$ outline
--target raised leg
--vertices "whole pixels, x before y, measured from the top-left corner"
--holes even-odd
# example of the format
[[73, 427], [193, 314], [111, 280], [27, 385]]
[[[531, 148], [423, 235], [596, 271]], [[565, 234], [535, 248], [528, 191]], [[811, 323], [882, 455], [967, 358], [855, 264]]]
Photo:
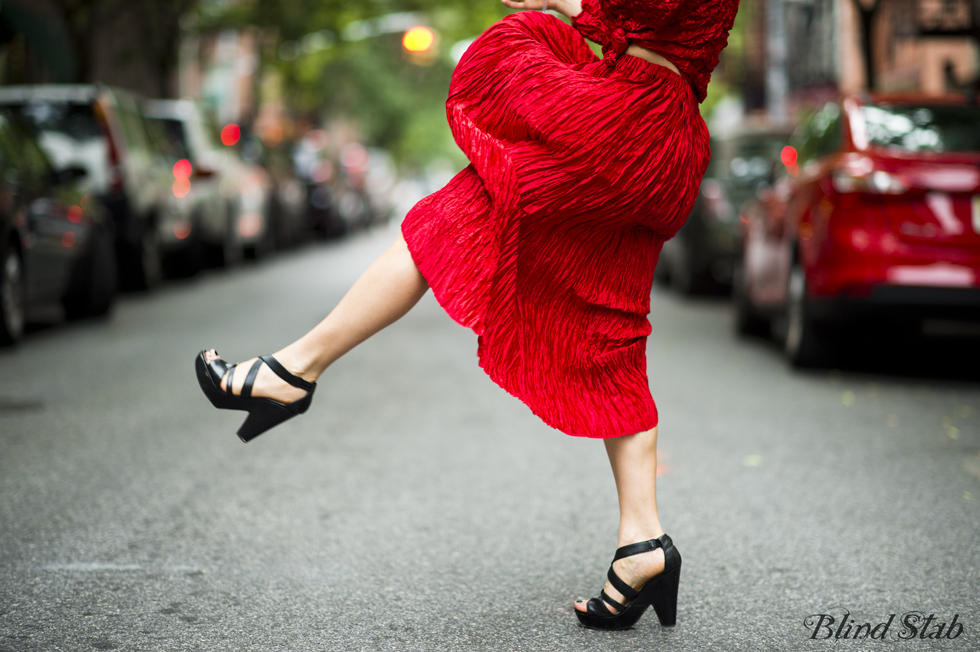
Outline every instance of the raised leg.
[[[604, 440], [616, 484], [620, 508], [618, 547], [659, 537], [664, 533], [659, 521], [656, 498], [657, 443], [657, 428], [633, 435]], [[664, 570], [664, 556], [662, 548], [616, 561], [614, 565], [616, 572], [627, 584], [639, 589], [651, 578]], [[624, 597], [607, 581], [605, 588], [608, 595], [621, 603], [625, 602]], [[586, 611], [586, 600], [579, 599], [575, 603], [575, 609]], [[616, 607], [607, 605], [613, 613]]]
[[[402, 317], [418, 302], [428, 289], [428, 284], [417, 269], [403, 238], [400, 234], [394, 244], [369, 267], [327, 317], [303, 337], [275, 353], [274, 357], [291, 372], [309, 381], [315, 381], [334, 362], [357, 345]], [[282, 381], [263, 364], [255, 380], [252, 396], [264, 396], [288, 403], [303, 397], [305, 392], [292, 387]], [[246, 373], [237, 373], [233, 381], [233, 390], [237, 395], [245, 379]], [[251, 367], [251, 360], [240, 365], [243, 370]], [[212, 350], [208, 355], [217, 356]]]

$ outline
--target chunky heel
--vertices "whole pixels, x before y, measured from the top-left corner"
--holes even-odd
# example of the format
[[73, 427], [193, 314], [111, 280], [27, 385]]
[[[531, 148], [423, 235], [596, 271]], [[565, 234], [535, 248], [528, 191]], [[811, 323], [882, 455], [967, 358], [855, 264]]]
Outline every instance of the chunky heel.
[[[273, 427], [308, 410], [316, 385], [289, 372], [273, 356], [260, 356], [249, 370], [239, 395], [235, 395], [232, 390], [236, 365], [229, 365], [219, 358], [209, 361], [204, 350], [195, 359], [195, 370], [202, 391], [216, 408], [246, 411], [248, 416], [237, 433], [242, 442], [248, 442]], [[252, 397], [251, 393], [258, 371], [262, 364], [266, 365], [279, 377], [292, 386], [306, 390], [306, 396], [294, 402], [287, 404], [264, 397]], [[224, 391], [220, 386], [222, 379], [226, 379]]]
[[[608, 630], [621, 630], [631, 628], [639, 619], [649, 606], [653, 606], [662, 626], [673, 626], [676, 621], [676, 614], [681, 558], [670, 537], [665, 534], [658, 538], [623, 546], [617, 550], [613, 562], [623, 558], [652, 551], [660, 548], [664, 549], [665, 566], [664, 571], [652, 578], [638, 591], [620, 578], [611, 564], [607, 576], [610, 582], [627, 600], [626, 604], [619, 603], [602, 590], [599, 597], [590, 599], [585, 612], [576, 610], [576, 614], [582, 624], [590, 628]], [[615, 613], [609, 610], [607, 603], [618, 609]]]
[[680, 568], [679, 566], [674, 570], [657, 575], [657, 585], [653, 594], [651, 604], [662, 626], [666, 627], [676, 625], [677, 598], [679, 586]]

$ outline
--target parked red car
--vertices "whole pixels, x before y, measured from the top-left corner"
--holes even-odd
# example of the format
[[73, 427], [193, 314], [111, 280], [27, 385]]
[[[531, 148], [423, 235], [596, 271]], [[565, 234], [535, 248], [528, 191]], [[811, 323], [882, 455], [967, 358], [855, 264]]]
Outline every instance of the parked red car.
[[734, 287], [737, 326], [743, 333], [775, 324], [790, 361], [797, 365], [821, 364], [855, 322], [905, 324], [932, 318], [980, 319], [980, 107], [957, 98], [868, 96], [827, 103], [811, 114], [799, 127], [784, 150], [773, 181], [739, 211], [744, 230], [744, 250]]

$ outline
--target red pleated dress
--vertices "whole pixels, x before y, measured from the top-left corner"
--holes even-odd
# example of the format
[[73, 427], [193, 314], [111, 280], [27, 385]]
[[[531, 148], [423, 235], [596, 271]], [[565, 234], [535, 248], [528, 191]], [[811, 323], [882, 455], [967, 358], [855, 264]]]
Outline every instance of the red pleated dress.
[[[548, 424], [568, 435], [607, 438], [643, 432], [658, 425], [657, 409], [649, 389], [645, 351], [653, 272], [663, 243], [677, 232], [693, 206], [709, 157], [708, 132], [697, 109], [737, 11], [737, 0], [637, 2], [584, 0], [582, 13], [569, 24], [542, 12], [518, 12], [498, 22], [473, 43], [455, 69], [446, 107], [453, 135], [471, 163], [444, 188], [419, 202], [405, 218], [401, 229], [417, 267], [450, 317], [479, 334], [479, 362], [488, 375]], [[659, 53], [676, 65], [683, 75], [623, 53], [630, 41]], [[604, 58], [595, 57], [582, 34], [603, 45]]]

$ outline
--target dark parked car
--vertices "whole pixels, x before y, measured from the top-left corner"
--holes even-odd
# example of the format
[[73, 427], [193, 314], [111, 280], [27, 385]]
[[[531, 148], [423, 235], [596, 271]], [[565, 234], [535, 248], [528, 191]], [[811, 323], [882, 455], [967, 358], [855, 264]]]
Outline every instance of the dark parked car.
[[77, 186], [86, 171], [72, 167], [56, 173], [29, 130], [23, 127], [9, 110], [0, 110], [0, 344], [13, 344], [23, 335], [25, 322], [58, 319], [63, 314], [69, 317], [104, 315], [111, 307], [116, 290], [116, 273], [112, 231], [105, 211], [93, 197], [82, 193]]
[[826, 363], [852, 326], [872, 327], [877, 334], [916, 328], [925, 318], [980, 319], [980, 106], [955, 98], [875, 96], [826, 103], [801, 124], [783, 153], [777, 182], [746, 207], [744, 267], [735, 291], [738, 329], [747, 331], [774, 324], [792, 364], [805, 365]]
[[730, 289], [736, 262], [741, 252], [741, 233], [738, 216], [738, 209], [757, 192], [759, 185], [769, 180], [773, 165], [791, 133], [791, 129], [755, 127], [742, 129], [724, 138], [713, 138], [711, 146], [711, 159], [694, 206], [688, 220], [673, 239], [664, 244], [655, 277], [662, 283], [669, 283], [679, 292], [686, 294]]
[[115, 232], [121, 282], [129, 288], [146, 288], [156, 284], [161, 280], [160, 237], [157, 227], [171, 207], [168, 203], [172, 177], [152, 150], [137, 98], [128, 92], [99, 85], [35, 85], [0, 88], [0, 104], [13, 110], [37, 132], [39, 142], [57, 170], [80, 166], [88, 172], [83, 185], [104, 204], [110, 212]]

